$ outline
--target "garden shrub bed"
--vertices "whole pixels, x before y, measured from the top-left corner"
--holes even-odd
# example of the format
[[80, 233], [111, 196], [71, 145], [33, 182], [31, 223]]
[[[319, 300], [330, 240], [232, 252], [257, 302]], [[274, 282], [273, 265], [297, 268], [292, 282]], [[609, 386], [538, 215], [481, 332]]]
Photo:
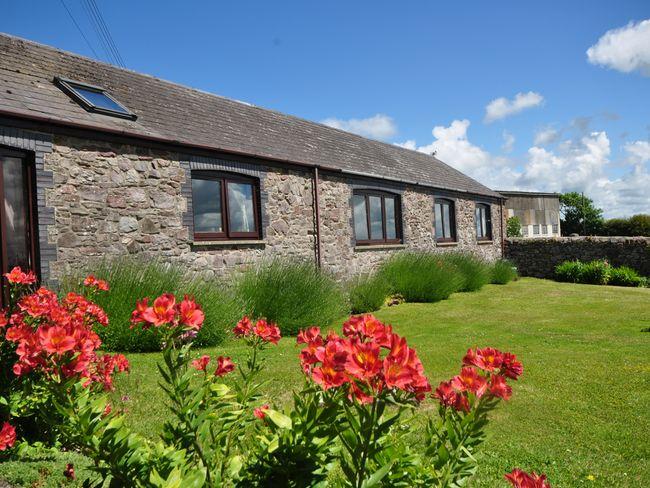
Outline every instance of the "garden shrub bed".
[[617, 267], [611, 266], [607, 260], [596, 260], [584, 263], [578, 260], [573, 261], [565, 261], [554, 268], [557, 281], [576, 283], [603, 285], [623, 286], [634, 287], [643, 287], [648, 286], [648, 278], [641, 276], [633, 269], [625, 266]]

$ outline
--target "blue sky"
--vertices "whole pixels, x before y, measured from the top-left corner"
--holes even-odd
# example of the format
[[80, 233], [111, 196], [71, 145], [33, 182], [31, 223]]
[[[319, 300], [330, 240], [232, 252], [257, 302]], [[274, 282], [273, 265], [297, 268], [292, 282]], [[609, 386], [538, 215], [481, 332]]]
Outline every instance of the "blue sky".
[[[349, 1], [243, 2], [185, 1], [181, 2], [96, 0], [127, 67], [190, 86], [328, 124], [425, 152], [435, 151], [440, 158], [494, 188], [560, 191], [583, 190], [595, 199], [609, 217], [650, 211], [650, 3], [646, 0], [531, 2], [512, 1], [416, 2]], [[96, 58], [58, 0], [42, 1], [24, 0], [4, 5], [0, 25], [2, 31]], [[85, 0], [64, 0], [101, 60], [107, 58], [84, 10]]]

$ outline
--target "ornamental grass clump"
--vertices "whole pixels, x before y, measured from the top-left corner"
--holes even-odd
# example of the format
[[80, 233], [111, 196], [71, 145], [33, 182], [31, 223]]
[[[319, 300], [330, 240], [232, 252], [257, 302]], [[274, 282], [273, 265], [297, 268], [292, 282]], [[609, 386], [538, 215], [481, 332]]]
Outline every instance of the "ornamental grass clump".
[[[214, 279], [204, 280], [199, 276], [188, 273], [186, 268], [156, 260], [147, 261], [126, 257], [101, 261], [94, 266], [94, 274], [111, 284], [111, 292], [97, 297], [97, 303], [106, 311], [111, 323], [111, 327], [97, 330], [106, 350], [128, 352], [148, 352], [161, 350], [160, 336], [149, 330], [143, 332], [132, 330], [130, 322], [131, 312], [135, 306], [134, 292], [141, 296], [157, 296], [165, 293], [188, 294], [204, 305], [204, 312], [207, 318], [207, 326], [202, 328], [195, 342], [196, 346], [204, 347], [217, 345], [223, 341], [229, 327], [242, 313], [230, 290]], [[80, 275], [69, 275], [62, 280], [62, 291], [78, 291], [83, 287]]]
[[466, 292], [470, 292], [477, 291], [490, 282], [490, 270], [487, 264], [482, 259], [467, 253], [451, 253], [443, 256], [444, 259], [456, 266], [462, 278], [462, 282], [459, 291]]
[[496, 260], [491, 267], [490, 274], [490, 282], [493, 284], [506, 284], [511, 281], [516, 280], [518, 276], [517, 269], [511, 261], [504, 259]]
[[446, 299], [453, 293], [459, 291], [463, 285], [464, 279], [457, 266], [440, 255], [428, 253], [408, 253], [396, 254], [382, 265], [379, 272], [389, 284], [392, 293], [398, 294], [408, 302], [435, 302]]
[[648, 285], [647, 279], [637, 273], [634, 269], [624, 266], [614, 267], [611, 270], [608, 284], [615, 286], [638, 287], [643, 287]]
[[236, 295], [246, 314], [255, 317], [263, 317], [280, 325], [283, 335], [295, 335], [303, 327], [307, 325], [327, 326], [348, 312], [348, 305], [344, 292], [332, 276], [306, 261], [291, 261], [277, 259], [269, 262], [262, 263], [244, 272], [236, 281], [234, 286]]
[[390, 286], [382, 274], [376, 273], [375, 274], [361, 275], [354, 278], [348, 283], [348, 296], [350, 304], [350, 310], [353, 314], [373, 312], [380, 309], [385, 302], [390, 293]]

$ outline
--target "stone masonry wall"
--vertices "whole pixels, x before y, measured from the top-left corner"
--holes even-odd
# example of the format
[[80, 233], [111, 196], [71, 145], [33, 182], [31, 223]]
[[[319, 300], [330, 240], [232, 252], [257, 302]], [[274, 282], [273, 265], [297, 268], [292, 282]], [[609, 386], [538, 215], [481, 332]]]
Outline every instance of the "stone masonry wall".
[[[262, 200], [262, 239], [249, 244], [193, 243], [191, 236], [191, 193], [188, 189], [190, 165], [187, 155], [126, 145], [55, 136], [51, 153], [45, 155], [45, 168], [54, 174], [54, 186], [45, 190], [46, 204], [54, 210], [54, 223], [48, 226], [48, 240], [56, 249], [56, 259], [49, 262], [51, 277], [56, 280], [69, 270], [77, 269], [89, 260], [115, 255], [138, 254], [184, 263], [191, 269], [210, 277], [242, 269], [263, 259], [275, 257], [293, 257], [315, 260], [315, 228], [312, 197], [312, 175], [310, 171], [297, 171], [255, 164], [255, 174], [259, 177]], [[492, 261], [501, 255], [499, 205], [492, 205], [493, 242], [477, 245], [474, 228], [474, 201], [456, 199], [458, 243], [452, 246], [436, 246], [433, 234], [433, 191], [404, 187], [394, 189], [402, 195], [404, 246], [354, 248], [351, 200], [353, 189], [368, 185], [336, 176], [323, 175], [320, 189], [321, 253], [324, 268], [343, 278], [375, 268], [382, 260], [401, 249], [471, 251]], [[222, 171], [229, 161], [214, 160]], [[211, 161], [202, 159], [202, 168]], [[238, 171], [234, 162], [232, 171]]]
[[522, 275], [543, 278], [554, 278], [554, 267], [566, 260], [574, 260], [589, 261], [599, 259], [607, 259], [612, 265], [619, 266], [624, 265], [635, 269], [645, 276], [650, 276], [650, 238], [644, 237], [561, 237], [563, 238], [515, 239], [507, 239], [505, 245], [505, 256], [514, 262]]

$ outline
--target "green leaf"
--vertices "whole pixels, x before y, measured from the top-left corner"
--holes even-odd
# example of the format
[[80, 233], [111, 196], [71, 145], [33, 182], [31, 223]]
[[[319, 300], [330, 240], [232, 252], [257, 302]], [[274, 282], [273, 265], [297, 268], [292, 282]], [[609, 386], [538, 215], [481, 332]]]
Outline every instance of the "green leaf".
[[370, 488], [377, 485], [389, 472], [393, 465], [395, 461], [391, 461], [379, 469], [363, 482], [362, 487], [365, 488]]
[[274, 424], [283, 429], [292, 429], [292, 423], [291, 419], [287, 416], [277, 411], [272, 409], [268, 409], [265, 413]]

